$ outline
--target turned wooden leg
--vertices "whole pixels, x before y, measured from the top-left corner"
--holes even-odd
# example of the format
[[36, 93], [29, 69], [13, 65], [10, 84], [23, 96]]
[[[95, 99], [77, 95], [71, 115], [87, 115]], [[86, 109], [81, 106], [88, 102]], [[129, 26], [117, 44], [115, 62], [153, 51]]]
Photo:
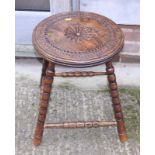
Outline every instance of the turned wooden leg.
[[118, 134], [121, 142], [123, 142], [127, 141], [128, 138], [127, 137], [125, 126], [124, 120], [123, 119], [123, 115], [120, 102], [118, 90], [117, 86], [116, 77], [114, 72], [114, 68], [112, 64], [112, 62], [107, 62], [106, 65], [106, 70], [108, 75], [107, 76], [108, 78], [110, 91], [112, 99], [113, 106], [116, 122], [117, 120], [117, 124]]
[[42, 80], [45, 75], [48, 64], [48, 61], [44, 59], [43, 58], [42, 71], [40, 81], [40, 88], [41, 86]]
[[34, 136], [33, 140], [33, 144], [35, 145], [39, 145], [41, 143], [43, 131], [44, 129], [44, 125], [46, 117], [47, 110], [49, 102], [50, 94], [52, 86], [53, 80], [54, 64], [49, 62], [46, 70], [45, 76], [43, 76], [42, 82], [40, 90], [41, 91], [40, 94], [40, 98], [39, 111], [38, 118], [37, 122]]

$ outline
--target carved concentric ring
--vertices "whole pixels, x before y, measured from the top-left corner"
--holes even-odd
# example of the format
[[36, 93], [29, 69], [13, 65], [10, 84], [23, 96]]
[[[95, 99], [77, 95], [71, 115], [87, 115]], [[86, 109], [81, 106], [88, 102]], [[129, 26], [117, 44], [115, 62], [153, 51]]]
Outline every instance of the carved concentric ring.
[[114, 22], [107, 18], [103, 16], [94, 13], [78, 12], [70, 12], [68, 13], [62, 13], [48, 17], [37, 25], [33, 33], [33, 42], [34, 46], [39, 54], [46, 59], [62, 65], [81, 67], [92, 66], [103, 63], [112, 58], [116, 54], [120, 51], [123, 45], [124, 38], [122, 32], [118, 26]]

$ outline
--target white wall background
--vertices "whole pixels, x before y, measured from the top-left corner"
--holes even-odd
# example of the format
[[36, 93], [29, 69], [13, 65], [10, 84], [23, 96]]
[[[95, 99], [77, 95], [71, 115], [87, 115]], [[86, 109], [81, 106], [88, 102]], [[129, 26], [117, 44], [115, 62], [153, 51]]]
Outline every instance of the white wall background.
[[[139, 26], [139, 0], [81, 0], [81, 11], [86, 11], [95, 12], [106, 16], [114, 21], [118, 24], [122, 24], [133, 25], [138, 24]], [[65, 4], [71, 0], [50, 0], [52, 1], [51, 6], [51, 14], [49, 10], [49, 12], [45, 12], [27, 11], [16, 11], [16, 26], [15, 24], [16, 32], [16, 44], [32, 44], [32, 32], [35, 26], [36, 25], [42, 20], [47, 17], [53, 14], [64, 11], [68, 11], [70, 10], [70, 6], [71, 5]]]
[[139, 25], [140, 23], [140, 0], [81, 0], [81, 10], [84, 11], [90, 11], [98, 13], [106, 16], [110, 18], [116, 22], [116, 23], [121, 24], [134, 24]]

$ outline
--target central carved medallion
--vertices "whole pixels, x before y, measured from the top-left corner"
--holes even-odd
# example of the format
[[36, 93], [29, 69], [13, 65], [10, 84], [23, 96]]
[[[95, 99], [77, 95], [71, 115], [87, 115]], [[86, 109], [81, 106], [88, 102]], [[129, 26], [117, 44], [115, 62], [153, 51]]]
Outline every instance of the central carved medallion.
[[88, 26], [84, 26], [78, 23], [77, 24], [73, 24], [71, 25], [67, 28], [66, 28], [64, 32], [65, 36], [71, 40], [76, 41], [89, 40], [97, 37], [98, 35], [98, 31], [93, 28], [93, 27]]

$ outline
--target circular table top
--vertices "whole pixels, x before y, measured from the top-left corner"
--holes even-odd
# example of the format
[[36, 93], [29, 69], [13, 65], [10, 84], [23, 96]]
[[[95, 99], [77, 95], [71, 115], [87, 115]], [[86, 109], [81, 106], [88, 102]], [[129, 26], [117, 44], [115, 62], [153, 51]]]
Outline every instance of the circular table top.
[[35, 28], [33, 32], [33, 44], [38, 53], [44, 58], [57, 64], [68, 66], [77, 67], [84, 67], [93, 66], [104, 63], [112, 59], [114, 55], [120, 52], [123, 46], [124, 41], [124, 37], [122, 32], [118, 25], [106, 17], [94, 13], [84, 12], [69, 12], [65, 13], [60, 13], [49, 17], [40, 22]]

